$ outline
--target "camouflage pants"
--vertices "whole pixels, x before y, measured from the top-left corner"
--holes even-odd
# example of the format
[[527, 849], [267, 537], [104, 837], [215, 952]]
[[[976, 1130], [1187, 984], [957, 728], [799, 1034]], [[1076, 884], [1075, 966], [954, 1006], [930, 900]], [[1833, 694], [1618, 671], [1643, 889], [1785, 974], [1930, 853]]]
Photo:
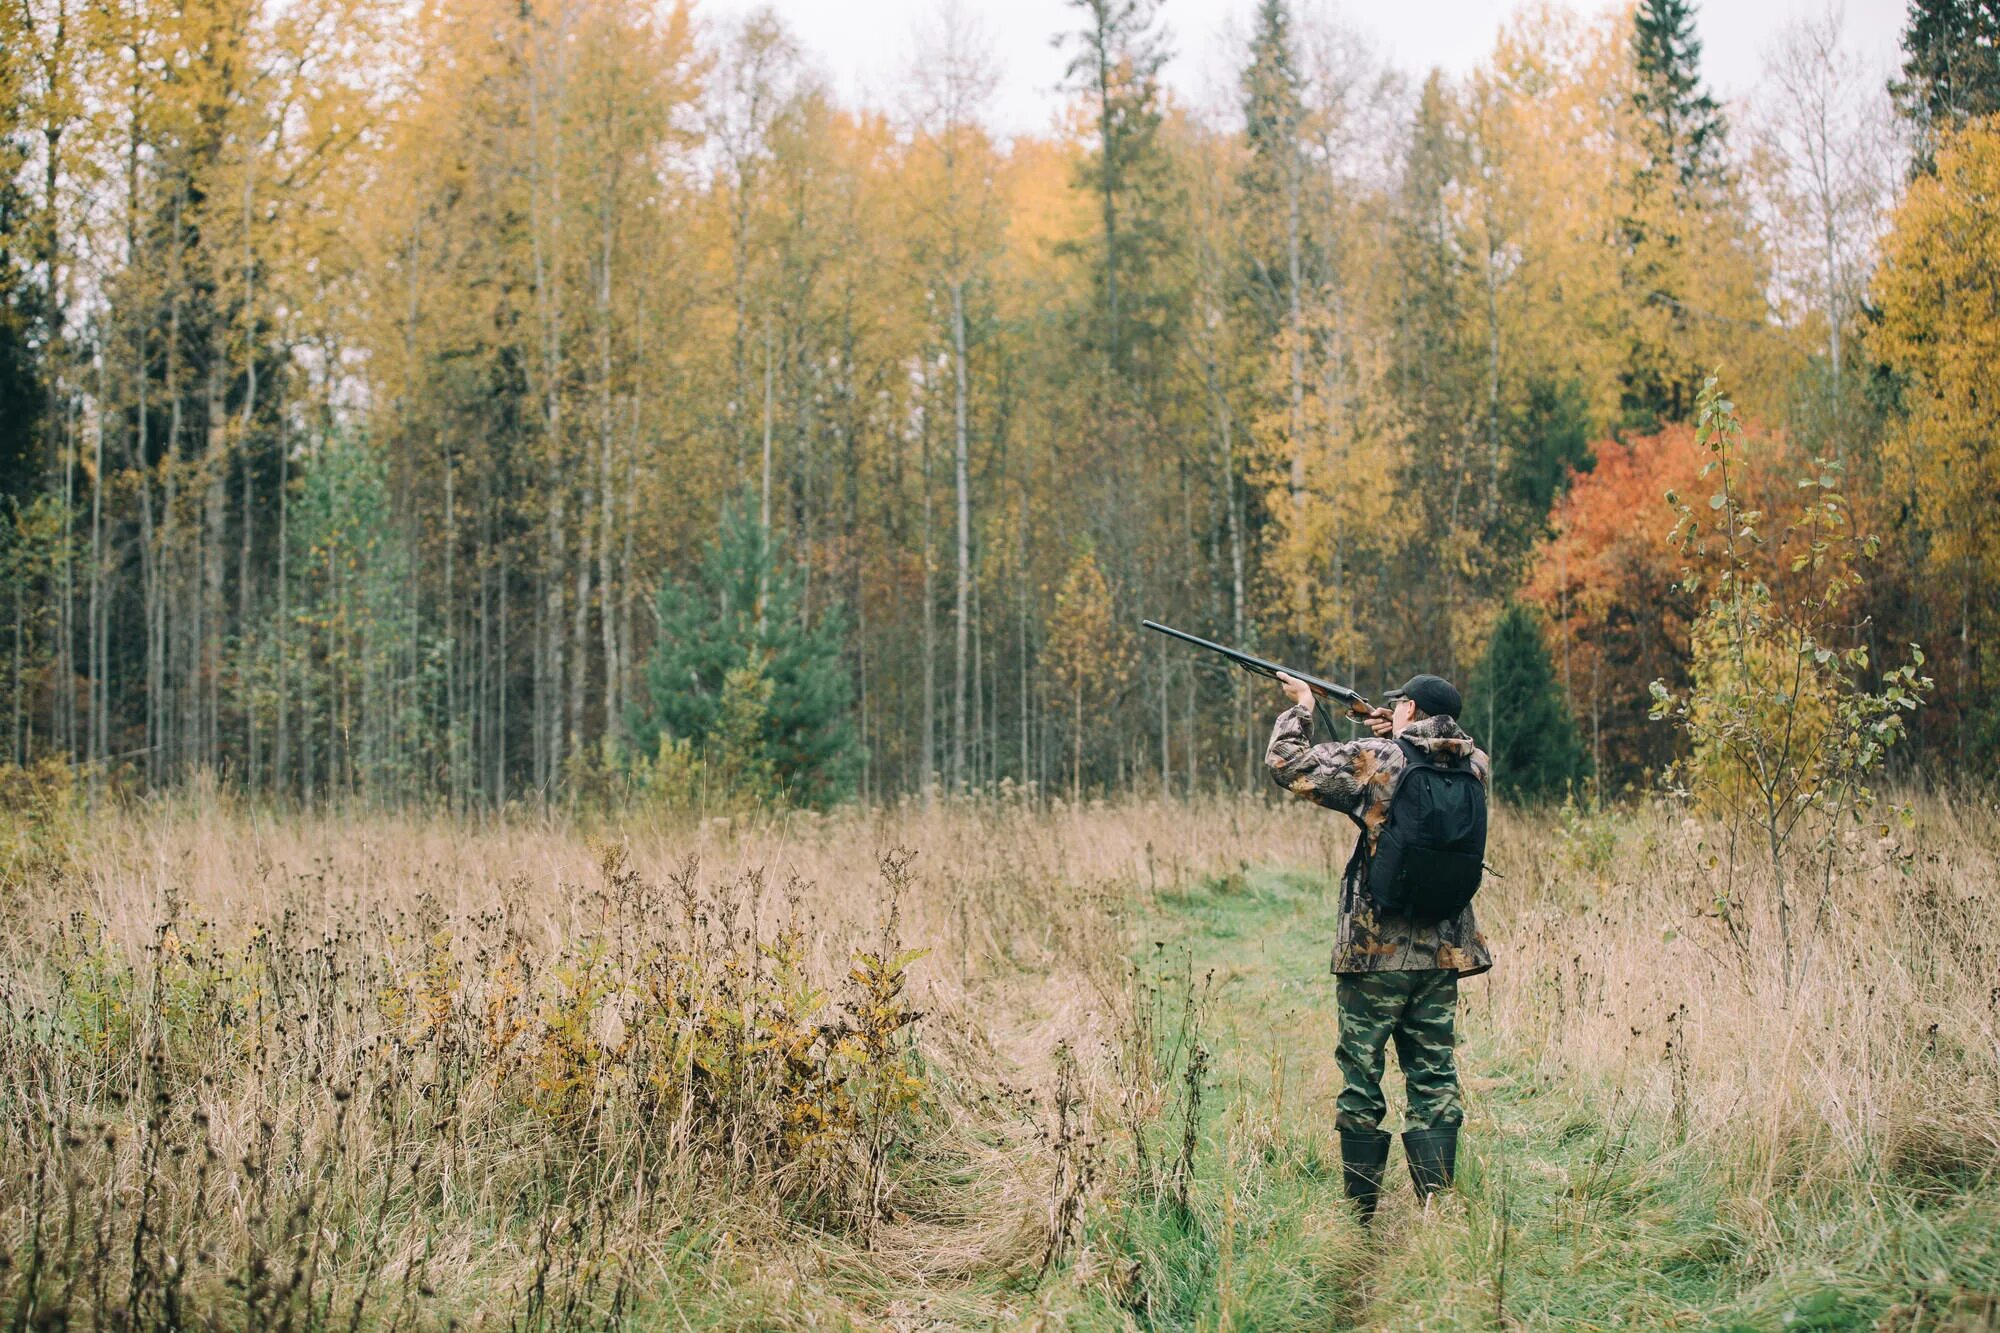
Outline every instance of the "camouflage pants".
[[1388, 1109], [1381, 1085], [1387, 1043], [1393, 1039], [1406, 1084], [1408, 1101], [1406, 1129], [1455, 1127], [1463, 1120], [1453, 1053], [1457, 973], [1452, 969], [1343, 973], [1337, 977], [1337, 1003], [1340, 1029], [1336, 1060], [1346, 1083], [1337, 1101], [1337, 1125], [1343, 1129], [1375, 1129]]

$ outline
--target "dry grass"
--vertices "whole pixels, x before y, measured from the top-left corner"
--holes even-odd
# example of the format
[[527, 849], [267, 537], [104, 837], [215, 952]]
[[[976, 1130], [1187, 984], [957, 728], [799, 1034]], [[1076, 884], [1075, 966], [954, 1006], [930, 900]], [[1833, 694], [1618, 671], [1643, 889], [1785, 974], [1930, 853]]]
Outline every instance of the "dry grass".
[[1480, 1003], [1509, 1048], [1537, 1052], [1548, 1072], [1584, 1072], [1626, 1092], [1640, 1116], [1671, 1125], [1676, 1139], [1728, 1161], [1751, 1182], [1744, 1205], [1752, 1211], [1777, 1188], [1847, 1188], [1856, 1178], [1925, 1180], [1941, 1174], [1988, 1172], [2000, 1161], [2000, 814], [1991, 796], [1939, 794], [1918, 801], [1916, 826], [1857, 829], [1822, 899], [1813, 885], [1798, 910], [1813, 931], [1804, 975], [1786, 988], [1778, 958], [1778, 925], [1757, 867], [1739, 867], [1736, 894], [1750, 905], [1736, 939], [1715, 914], [1728, 863], [1715, 826], [1660, 810], [1531, 824], [1500, 839], [1500, 863], [1508, 877], [1489, 910], [1502, 927], [1506, 959]]
[[[502, 1314], [542, 1326], [588, 1322], [666, 1299], [688, 1317], [767, 1320], [820, 1305], [897, 1322], [923, 1322], [927, 1299], [973, 1299], [970, 1318], [1006, 1307], [1075, 1229], [1076, 1201], [1050, 1197], [1060, 1142], [1082, 1132], [1052, 1104], [1058, 1050], [1074, 1052], [1071, 1103], [1105, 1102], [1126, 989], [1124, 917], [1146, 886], [1210, 872], [1278, 826], [1272, 811], [1249, 805], [1191, 820], [1177, 807], [1048, 814], [1004, 803], [931, 814], [911, 809], [657, 827], [638, 821], [464, 825], [418, 817], [270, 818], [207, 793], [45, 829], [7, 876], [0, 1103], [4, 1106], [5, 1310], [130, 1326], [169, 1326], [197, 1311], [229, 1323], [356, 1327]], [[1065, 1190], [1096, 1180], [1070, 1163]]]
[[[1130, 964], [1166, 890], [1235, 883], [1255, 864], [1336, 874], [1350, 838], [1343, 820], [1264, 800], [1037, 810], [1009, 802], [671, 826], [636, 820], [463, 824], [417, 816], [271, 817], [209, 793], [11, 832], [0, 907], [8, 926], [0, 966], [0, 1320], [19, 1326], [427, 1327], [479, 1321], [520, 1325], [982, 1326], [1060, 1308], [1129, 1323], [1130, 1200], [1184, 1197], [1201, 1082], [1169, 1057]], [[1989, 1178], [2000, 1159], [2000, 817], [1989, 799], [1931, 797], [1901, 842], [1857, 844], [1832, 890], [1804, 983], [1784, 994], [1758, 918], [1744, 952], [1712, 918], [1711, 831], [1664, 811], [1502, 818], [1482, 908], [1501, 966], [1466, 989], [1469, 1027], [1491, 1044], [1659, 1132], [1666, 1170], [1704, 1172], [1748, 1248], [1789, 1244], [1782, 1211], [1864, 1189], [1922, 1194]], [[1338, 1226], [1313, 1243], [1353, 1244]]]

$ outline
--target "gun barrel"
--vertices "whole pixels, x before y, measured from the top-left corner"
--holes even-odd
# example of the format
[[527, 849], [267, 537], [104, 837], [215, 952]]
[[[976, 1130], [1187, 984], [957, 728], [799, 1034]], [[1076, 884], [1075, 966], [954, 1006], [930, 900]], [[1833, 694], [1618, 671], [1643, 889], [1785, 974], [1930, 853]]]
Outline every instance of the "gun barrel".
[[1369, 711], [1369, 704], [1359, 693], [1349, 688], [1226, 646], [1148, 619], [1141, 622], [1144, 627], [1219, 654], [1252, 673], [1274, 678], [1280, 671], [1307, 685], [1314, 693], [1339, 700], [1355, 713], [1364, 714]]

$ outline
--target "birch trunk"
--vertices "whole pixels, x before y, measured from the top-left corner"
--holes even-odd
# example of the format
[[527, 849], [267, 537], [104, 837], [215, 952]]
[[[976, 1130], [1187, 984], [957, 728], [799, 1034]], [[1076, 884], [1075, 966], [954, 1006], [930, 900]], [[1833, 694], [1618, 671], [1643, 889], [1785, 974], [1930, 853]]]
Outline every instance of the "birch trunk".
[[923, 677], [921, 787], [927, 809], [935, 800], [936, 713], [936, 666], [933, 526], [930, 478], [929, 417], [927, 410], [922, 412], [919, 429], [921, 497], [922, 614], [922, 673]]
[[966, 754], [970, 520], [967, 402], [966, 338], [962, 279], [950, 283], [954, 369], [954, 479], [956, 510], [956, 556], [953, 728], [951, 783], [954, 791], [964, 789]]

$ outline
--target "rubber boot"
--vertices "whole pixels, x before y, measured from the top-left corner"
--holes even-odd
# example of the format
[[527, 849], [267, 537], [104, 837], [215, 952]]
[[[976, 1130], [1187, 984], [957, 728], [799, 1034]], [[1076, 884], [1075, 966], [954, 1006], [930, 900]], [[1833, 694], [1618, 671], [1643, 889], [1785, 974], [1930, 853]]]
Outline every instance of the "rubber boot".
[[1457, 1125], [1427, 1129], [1404, 1131], [1402, 1138], [1413, 1184], [1420, 1203], [1427, 1201], [1437, 1191], [1450, 1188], [1453, 1180], [1458, 1132]]
[[1387, 1131], [1377, 1130], [1341, 1130], [1339, 1134], [1345, 1193], [1358, 1204], [1361, 1222], [1365, 1225], [1373, 1218], [1381, 1192], [1382, 1181], [1390, 1148], [1391, 1136]]

